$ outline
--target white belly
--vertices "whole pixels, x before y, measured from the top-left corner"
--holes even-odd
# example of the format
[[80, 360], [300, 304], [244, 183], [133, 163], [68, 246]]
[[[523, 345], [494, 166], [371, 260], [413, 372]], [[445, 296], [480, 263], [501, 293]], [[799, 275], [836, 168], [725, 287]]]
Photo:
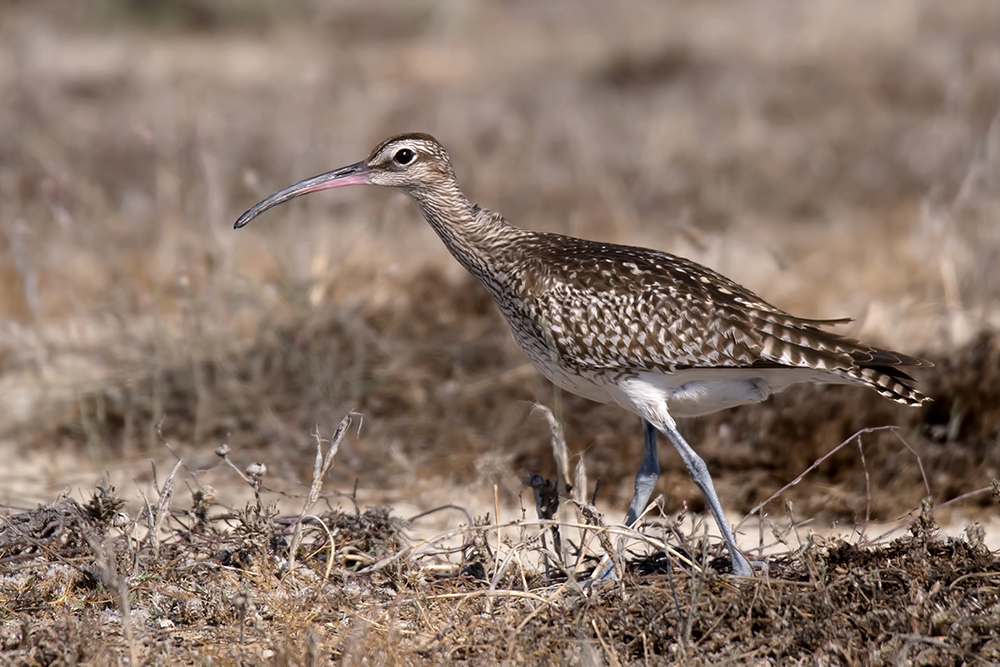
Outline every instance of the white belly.
[[609, 389], [615, 385], [615, 381], [604, 374], [595, 374], [586, 372], [578, 373], [554, 363], [541, 363], [532, 358], [533, 364], [543, 375], [556, 385], [569, 392], [599, 403], [609, 403], [615, 400]]
[[742, 405], [760, 402], [796, 383], [805, 382], [850, 383], [849, 379], [822, 370], [790, 368], [776, 369], [727, 369], [723, 368], [687, 369], [671, 373], [644, 371], [625, 373], [602, 372], [598, 373], [588, 372], [576, 373], [552, 363], [539, 363], [533, 359], [537, 368], [554, 383], [567, 391], [601, 403], [614, 402], [644, 418], [651, 411], [658, 413], [664, 410], [672, 417], [694, 417]]

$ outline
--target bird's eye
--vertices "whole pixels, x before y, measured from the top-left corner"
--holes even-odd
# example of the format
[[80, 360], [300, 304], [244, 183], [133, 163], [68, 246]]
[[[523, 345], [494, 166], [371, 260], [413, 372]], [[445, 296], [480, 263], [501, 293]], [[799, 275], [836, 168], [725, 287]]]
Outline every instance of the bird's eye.
[[401, 165], [405, 165], [411, 162], [415, 156], [414, 152], [408, 148], [403, 148], [396, 152], [393, 159], [397, 163]]

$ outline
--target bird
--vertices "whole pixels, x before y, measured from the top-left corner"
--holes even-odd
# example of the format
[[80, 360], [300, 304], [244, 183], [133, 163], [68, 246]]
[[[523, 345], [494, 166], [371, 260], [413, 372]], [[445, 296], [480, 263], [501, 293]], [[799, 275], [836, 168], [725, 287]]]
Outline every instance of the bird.
[[740, 549], [726, 519], [707, 466], [678, 430], [676, 419], [698, 416], [741, 405], [760, 402], [796, 383], [860, 384], [899, 404], [917, 407], [929, 399], [912, 386], [916, 381], [903, 369], [933, 366], [927, 360], [872, 346], [823, 328], [849, 320], [798, 318], [768, 303], [734, 281], [696, 262], [658, 250], [588, 240], [516, 227], [499, 214], [472, 203], [460, 189], [449, 155], [439, 141], [425, 132], [395, 135], [379, 143], [365, 160], [306, 179], [278, 191], [249, 208], [235, 223], [237, 230], [271, 208], [305, 194], [351, 185], [378, 185], [407, 193], [455, 259], [487, 288], [502, 313], [519, 348], [540, 373], [561, 389], [597, 402], [616, 404], [642, 418], [644, 450], [624, 524], [631, 527], [646, 507], [660, 474], [656, 434], [663, 434], [675, 448], [699, 488], [727, 546], [733, 575], [752, 578], [755, 569]]

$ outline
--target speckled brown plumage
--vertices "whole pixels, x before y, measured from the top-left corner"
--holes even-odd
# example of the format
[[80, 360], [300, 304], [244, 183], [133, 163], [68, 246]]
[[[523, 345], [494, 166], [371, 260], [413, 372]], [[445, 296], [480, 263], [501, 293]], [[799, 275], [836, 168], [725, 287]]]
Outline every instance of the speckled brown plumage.
[[[922, 360], [866, 345], [818, 328], [831, 322], [799, 319], [768, 304], [748, 290], [709, 269], [679, 257], [647, 249], [593, 242], [564, 236], [516, 230], [516, 242], [508, 249], [500, 242], [494, 250], [494, 277], [488, 286], [507, 317], [516, 338], [535, 364], [558, 363], [568, 372], [627, 373], [638, 370], [675, 373], [698, 368], [767, 370], [781, 368], [809, 369], [829, 372], [831, 381], [852, 381], [866, 384], [888, 398], [912, 406], [926, 399], [907, 383], [913, 380], [899, 367], [928, 365]], [[494, 215], [480, 210], [478, 216]]]
[[472, 204], [459, 189], [448, 155], [434, 138], [424, 133], [393, 136], [378, 145], [366, 160], [289, 186], [252, 207], [235, 224], [239, 228], [270, 207], [305, 193], [340, 186], [366, 183], [397, 188], [410, 195], [454, 257], [490, 290], [524, 353], [541, 372], [562, 388], [597, 401], [617, 403], [641, 416], [646, 426], [645, 454], [627, 519], [630, 524], [646, 504], [658, 474], [655, 430], [665, 433], [681, 455], [703, 493], [728, 544], [736, 573], [748, 575], [753, 571], [736, 546], [704, 463], [677, 432], [673, 417], [697, 415], [762, 400], [796, 382], [858, 383], [904, 405], [918, 405], [927, 399], [914, 389], [904, 368], [931, 365], [924, 360], [874, 347], [820, 328], [841, 321], [800, 319], [772, 306], [742, 286], [694, 262], [662, 252], [521, 229], [510, 225], [502, 216]]

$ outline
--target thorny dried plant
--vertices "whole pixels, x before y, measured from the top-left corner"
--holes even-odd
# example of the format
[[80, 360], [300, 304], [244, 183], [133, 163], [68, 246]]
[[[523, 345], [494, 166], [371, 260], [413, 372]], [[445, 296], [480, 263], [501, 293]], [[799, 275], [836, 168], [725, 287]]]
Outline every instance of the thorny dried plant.
[[[328, 444], [327, 453], [323, 453], [323, 440], [317, 430], [314, 434], [316, 441], [316, 453], [312, 476], [312, 482], [298, 521], [295, 526], [291, 542], [289, 546], [289, 554], [286, 569], [289, 573], [294, 569], [298, 548], [301, 542], [303, 521], [309, 516], [310, 520], [315, 521], [325, 530], [332, 552], [334, 536], [321, 518], [309, 514], [315, 504], [319, 500], [324, 478], [332, 467], [341, 442], [352, 424], [352, 417], [358, 418], [359, 422], [358, 429], [361, 429], [360, 414], [350, 413], [344, 417], [336, 429]], [[328, 564], [327, 577], [333, 561], [331, 554]]]
[[[109, 486], [99, 485], [84, 506], [67, 497], [56, 505], [5, 518], [0, 535], [0, 589], [16, 619], [44, 599], [69, 604], [103, 599], [117, 608], [121, 633], [108, 632], [107, 622], [83, 616], [42, 614], [24, 626], [0, 623], [0, 655], [41, 658], [45, 633], [67, 627], [98, 627], [106, 649], [139, 662], [178, 633], [196, 639], [208, 620], [233, 641], [214, 655], [244, 659], [268, 650], [288, 651], [293, 637], [313, 637], [311, 647], [334, 657], [388, 650], [399, 659], [454, 654], [454, 649], [487, 639], [494, 648], [474, 651], [474, 655], [499, 659], [511, 655], [500, 638], [512, 631], [534, 638], [535, 650], [521, 642], [515, 656], [552, 656], [573, 626], [561, 619], [579, 617], [607, 660], [623, 662], [668, 654], [681, 661], [727, 654], [739, 633], [765, 632], [784, 657], [811, 654], [825, 637], [834, 642], [845, 630], [824, 621], [831, 598], [851, 610], [878, 600], [882, 608], [900, 610], [880, 618], [878, 626], [855, 625], [852, 631], [881, 640], [893, 655], [914, 655], [903, 636], [914, 636], [913, 622], [927, 634], [960, 627], [979, 628], [932, 641], [938, 656], [1000, 656], [1000, 641], [990, 644], [991, 628], [1000, 628], [1000, 564], [971, 527], [969, 541], [937, 537], [929, 506], [911, 524], [911, 535], [894, 541], [867, 539], [857, 545], [815, 536], [796, 550], [770, 555], [767, 574], [737, 587], [713, 572], [710, 539], [697, 532], [682, 534], [678, 517], [644, 515], [634, 531], [608, 527], [592, 505], [573, 502], [585, 523], [562, 521], [559, 525], [584, 537], [567, 543], [568, 561], [540, 541], [554, 520], [472, 520], [448, 534], [414, 543], [405, 536], [410, 524], [393, 517], [387, 508], [323, 512], [315, 523], [278, 515], [269, 491], [247, 474], [239, 477], [257, 491], [259, 500], [239, 511], [212, 514], [203, 487], [192, 493], [191, 510], [174, 509], [159, 526], [161, 541], [132, 539], [113, 525], [122, 501]], [[614, 585], [579, 585], [609, 557], [623, 577]], [[302, 548], [293, 579], [287, 577], [290, 545], [281, 536], [300, 525]], [[810, 624], [783, 625], [783, 614], [812, 614]], [[322, 486], [314, 479], [304, 500], [312, 507]], [[30, 571], [37, 583], [26, 588], [12, 575]], [[602, 546], [597, 554], [583, 555], [581, 550], [593, 541]], [[351, 422], [345, 418], [330, 443], [338, 442]], [[158, 506], [165, 504], [170, 476], [160, 489]], [[329, 470], [332, 458], [323, 454], [318, 472]], [[97, 655], [91, 648], [80, 645], [75, 656]], [[975, 606], [980, 620], [968, 626], [970, 609]], [[627, 540], [633, 547], [615, 547], [614, 539]], [[552, 566], [550, 573], [538, 569], [546, 558]], [[241, 472], [234, 466], [221, 466], [218, 471]], [[523, 539], [500, 538], [513, 532]]]

